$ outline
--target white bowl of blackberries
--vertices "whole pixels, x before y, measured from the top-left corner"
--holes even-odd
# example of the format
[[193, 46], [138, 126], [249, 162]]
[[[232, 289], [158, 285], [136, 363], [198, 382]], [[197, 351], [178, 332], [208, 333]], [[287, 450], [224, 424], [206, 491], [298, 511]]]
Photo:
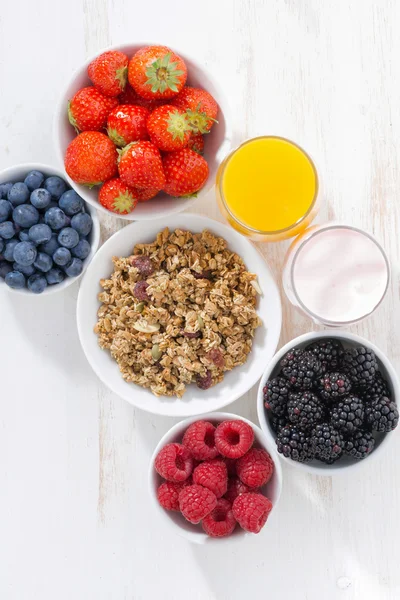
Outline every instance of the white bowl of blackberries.
[[274, 357], [262, 377], [258, 393], [258, 415], [262, 430], [269, 438], [274, 440], [280, 457], [292, 465], [316, 474], [330, 475], [363, 464], [383, 451], [399, 421], [399, 414], [396, 402], [400, 396], [399, 382], [394, 368], [383, 352], [368, 340], [347, 332], [337, 331], [328, 335], [324, 332], [314, 332], [300, 336], [282, 348]]

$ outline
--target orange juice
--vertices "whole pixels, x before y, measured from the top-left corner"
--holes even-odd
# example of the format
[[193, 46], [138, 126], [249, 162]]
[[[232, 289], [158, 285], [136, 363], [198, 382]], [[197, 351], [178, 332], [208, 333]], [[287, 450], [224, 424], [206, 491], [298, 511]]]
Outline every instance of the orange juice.
[[220, 206], [224, 215], [235, 228], [255, 239], [274, 240], [284, 239], [296, 235], [309, 225], [316, 213], [316, 200], [318, 189], [318, 180], [316, 170], [309, 156], [297, 145], [285, 139], [277, 137], [259, 137], [246, 142], [228, 156], [220, 167], [217, 177], [217, 188]]

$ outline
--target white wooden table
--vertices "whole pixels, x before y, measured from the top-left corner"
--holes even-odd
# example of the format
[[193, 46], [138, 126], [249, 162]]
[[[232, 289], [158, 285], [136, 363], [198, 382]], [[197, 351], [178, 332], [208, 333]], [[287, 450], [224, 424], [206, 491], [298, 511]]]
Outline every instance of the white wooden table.
[[[137, 411], [105, 388], [91, 370], [80, 347], [75, 322], [75, 310], [78, 288], [76, 284], [62, 294], [31, 301], [4, 293], [0, 295], [0, 600], [238, 600], [242, 598], [284, 600], [398, 600], [400, 596], [400, 571], [398, 567], [400, 480], [400, 436], [396, 434], [384, 457], [354, 474], [332, 478], [308, 476], [284, 465], [284, 489], [277, 516], [264, 533], [240, 545], [206, 548], [190, 546], [178, 537], [171, 537], [154, 517], [146, 489], [147, 465], [153, 447], [174, 421]], [[400, 139], [400, 3], [394, 0], [226, 0], [133, 2], [129, 0], [70, 0], [66, 2], [18, 0], [4, 4], [0, 21], [0, 168], [27, 161], [54, 163], [52, 118], [56, 100], [68, 76], [86, 57], [113, 43], [142, 40], [170, 44], [196, 56], [223, 84], [230, 98], [236, 142], [265, 133], [280, 134], [298, 141], [315, 157], [323, 186], [324, 205], [318, 220], [340, 219], [376, 233], [392, 258], [393, 280], [386, 302], [371, 319], [353, 329], [383, 348], [400, 367], [399, 269], [400, 189], [399, 147]], [[284, 301], [283, 343], [313, 327]], [[256, 388], [227, 408], [256, 421]], [[259, 246], [279, 279], [286, 244]], [[212, 195], [194, 210], [220, 218]], [[123, 225], [111, 217], [102, 219], [104, 239]]]

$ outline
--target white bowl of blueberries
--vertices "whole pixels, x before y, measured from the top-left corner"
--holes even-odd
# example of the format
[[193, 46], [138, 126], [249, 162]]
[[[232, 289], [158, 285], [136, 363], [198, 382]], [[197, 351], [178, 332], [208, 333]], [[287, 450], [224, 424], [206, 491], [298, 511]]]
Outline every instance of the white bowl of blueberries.
[[98, 248], [100, 237], [100, 228], [96, 211], [81, 198], [68, 184], [60, 170], [41, 164], [26, 164], [6, 169], [0, 173], [0, 286], [21, 294], [47, 294], [64, 289], [75, 281], [84, 271]]

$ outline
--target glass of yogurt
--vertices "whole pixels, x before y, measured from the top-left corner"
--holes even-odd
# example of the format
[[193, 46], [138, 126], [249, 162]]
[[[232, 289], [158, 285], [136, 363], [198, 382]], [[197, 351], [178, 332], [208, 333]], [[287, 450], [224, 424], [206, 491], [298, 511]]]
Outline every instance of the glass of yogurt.
[[338, 327], [350, 325], [363, 319], [369, 315], [380, 305], [387, 291], [390, 279], [390, 266], [386, 253], [376, 239], [370, 234], [354, 227], [338, 223], [330, 223], [325, 225], [318, 225], [308, 229], [291, 244], [286, 257], [283, 273], [283, 283], [286, 294], [291, 303], [312, 318], [316, 323], [331, 327]]

